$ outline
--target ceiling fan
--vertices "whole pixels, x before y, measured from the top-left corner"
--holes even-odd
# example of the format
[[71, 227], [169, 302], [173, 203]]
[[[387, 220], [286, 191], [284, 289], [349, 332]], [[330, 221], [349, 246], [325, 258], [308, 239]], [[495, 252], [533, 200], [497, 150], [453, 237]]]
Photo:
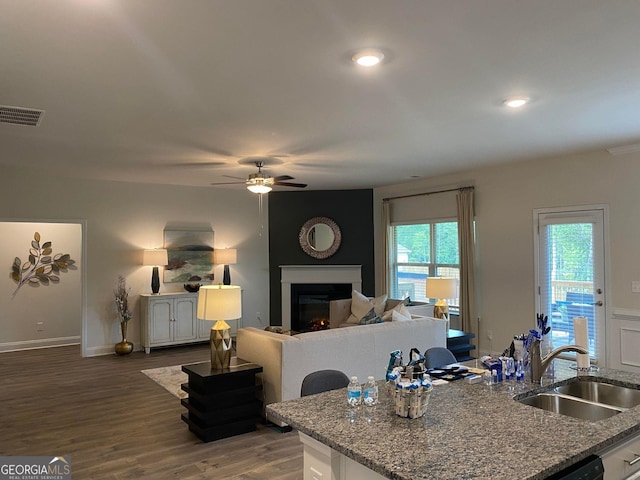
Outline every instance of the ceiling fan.
[[[283, 186], [301, 188], [307, 187], [307, 184], [289, 182], [288, 180], [292, 180], [295, 178], [288, 175], [283, 175], [275, 177], [271, 177], [261, 171], [264, 166], [263, 161], [254, 161], [255, 164], [258, 169], [257, 173], [250, 174], [244, 182], [226, 182], [212, 183], [212, 185], [238, 184], [245, 183], [248, 190], [254, 193], [262, 194], [271, 191], [273, 186]], [[234, 179], [239, 177], [230, 177]]]

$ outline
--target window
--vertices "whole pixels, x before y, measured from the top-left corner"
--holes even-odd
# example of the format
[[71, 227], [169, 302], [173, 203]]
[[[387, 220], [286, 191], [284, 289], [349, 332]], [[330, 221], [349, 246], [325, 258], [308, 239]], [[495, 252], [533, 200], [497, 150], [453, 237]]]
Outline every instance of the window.
[[[459, 263], [458, 230], [456, 221], [443, 221], [439, 222], [414, 224], [399, 224], [391, 226], [390, 237], [390, 293], [390, 297], [402, 299], [409, 296], [412, 300], [426, 302], [425, 288], [426, 278], [432, 276], [447, 277], [459, 279], [460, 274]], [[446, 299], [448, 304], [454, 308], [458, 306], [458, 294], [455, 299]], [[431, 299], [433, 303], [438, 299]]]

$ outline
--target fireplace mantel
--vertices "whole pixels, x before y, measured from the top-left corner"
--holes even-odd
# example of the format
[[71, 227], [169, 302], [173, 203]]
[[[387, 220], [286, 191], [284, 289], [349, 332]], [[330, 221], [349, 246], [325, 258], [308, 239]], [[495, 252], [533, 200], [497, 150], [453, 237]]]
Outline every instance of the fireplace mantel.
[[282, 327], [285, 329], [291, 329], [291, 284], [318, 284], [341, 283], [350, 283], [352, 286], [352, 290], [362, 291], [361, 265], [280, 265], [281, 273], [281, 281], [282, 301], [281, 305], [282, 317]]

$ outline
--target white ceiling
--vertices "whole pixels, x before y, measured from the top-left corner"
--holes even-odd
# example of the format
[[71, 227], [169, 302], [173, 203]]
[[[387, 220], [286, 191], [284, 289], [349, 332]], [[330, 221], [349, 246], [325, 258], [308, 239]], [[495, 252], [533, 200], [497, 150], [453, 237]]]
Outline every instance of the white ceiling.
[[[278, 156], [279, 162], [266, 170], [271, 175], [289, 174], [313, 189], [365, 188], [407, 181], [413, 176], [431, 176], [489, 164], [640, 143], [640, 0], [171, 0], [0, 0], [0, 104], [46, 110], [39, 128], [0, 124], [0, 165], [30, 166], [38, 170], [76, 177], [201, 186], [230, 181], [226, 174], [244, 178], [256, 168], [237, 163], [248, 156]], [[349, 59], [356, 49], [374, 46], [386, 52], [385, 63], [375, 70], [358, 69]], [[533, 101], [524, 110], [510, 111], [500, 101], [510, 95], [528, 95]]]

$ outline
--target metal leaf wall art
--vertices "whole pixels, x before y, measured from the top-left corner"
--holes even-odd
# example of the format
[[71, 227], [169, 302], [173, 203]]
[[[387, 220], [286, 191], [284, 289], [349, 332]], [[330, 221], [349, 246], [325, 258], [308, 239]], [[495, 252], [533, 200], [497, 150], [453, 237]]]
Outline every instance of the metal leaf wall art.
[[28, 285], [34, 287], [45, 286], [60, 283], [60, 274], [72, 270], [76, 270], [75, 261], [71, 259], [69, 254], [53, 254], [52, 242], [48, 242], [40, 243], [41, 237], [39, 233], [35, 231], [27, 261], [23, 263], [19, 257], [15, 258], [12, 266], [11, 277], [18, 285], [12, 296], [13, 299], [23, 285]]

